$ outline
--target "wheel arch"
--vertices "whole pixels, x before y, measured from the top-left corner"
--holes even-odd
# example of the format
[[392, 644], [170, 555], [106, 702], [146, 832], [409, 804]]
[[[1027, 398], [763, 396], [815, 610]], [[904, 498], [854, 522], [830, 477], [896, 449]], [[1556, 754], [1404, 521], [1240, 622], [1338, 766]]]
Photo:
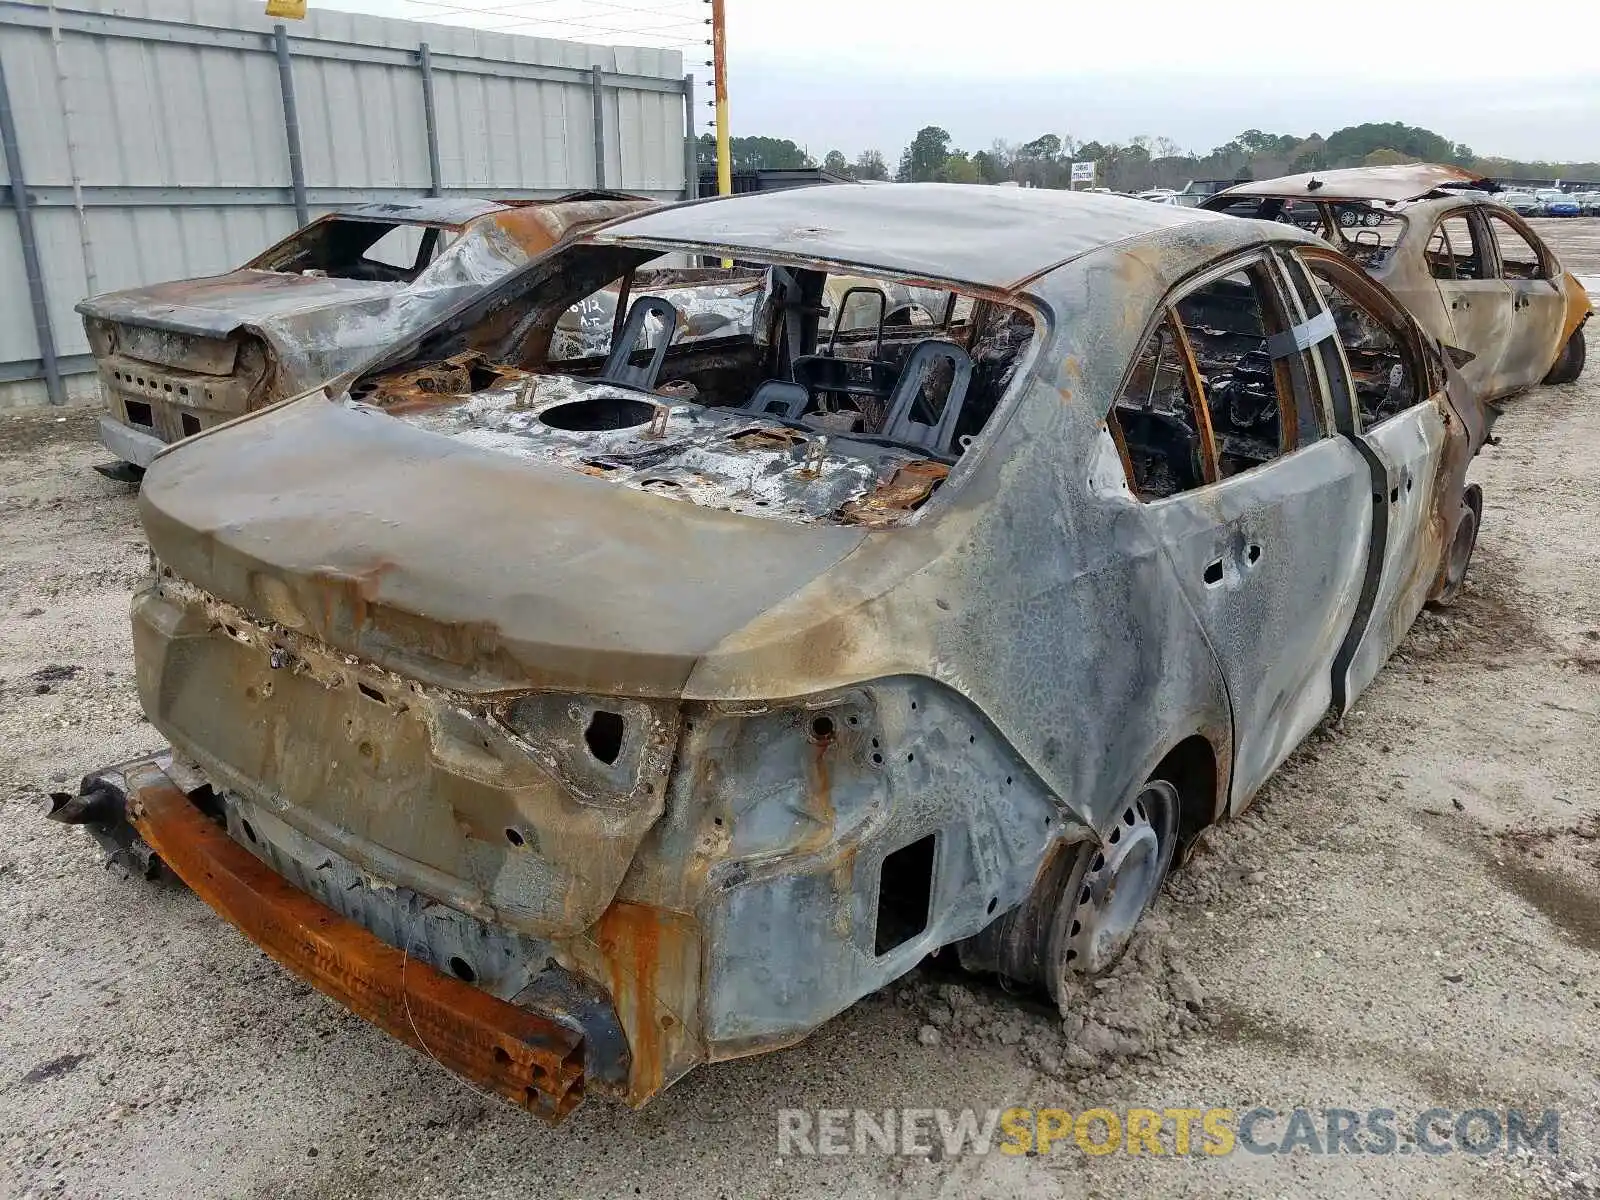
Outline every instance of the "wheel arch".
[[1150, 774], [1149, 779], [1164, 779], [1178, 790], [1180, 805], [1178, 839], [1180, 848], [1191, 843], [1201, 830], [1223, 817], [1227, 810], [1227, 768], [1207, 735], [1197, 732], [1183, 738], [1166, 751]]

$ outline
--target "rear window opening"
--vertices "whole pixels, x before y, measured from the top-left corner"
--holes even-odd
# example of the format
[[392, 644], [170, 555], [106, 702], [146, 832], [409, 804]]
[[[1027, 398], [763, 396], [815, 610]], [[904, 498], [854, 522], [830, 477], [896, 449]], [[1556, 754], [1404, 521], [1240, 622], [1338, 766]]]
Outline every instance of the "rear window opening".
[[580, 244], [540, 262], [422, 346], [413, 357], [357, 379], [349, 398], [431, 431], [682, 500], [775, 519], [891, 525], [907, 519], [936, 491], [985, 427], [1020, 374], [1035, 339], [1035, 320], [1023, 308], [927, 284], [859, 275], [825, 264], [801, 266], [744, 261], [722, 268], [714, 258]]
[[250, 264], [255, 269], [346, 279], [402, 283], [410, 283], [435, 259], [451, 231], [415, 223], [336, 217], [312, 223]]
[[1386, 265], [1406, 226], [1406, 218], [1385, 203], [1353, 200], [1319, 201], [1298, 198], [1249, 196], [1239, 198], [1219, 210], [1240, 217], [1291, 224], [1317, 235], [1367, 271], [1375, 271]]

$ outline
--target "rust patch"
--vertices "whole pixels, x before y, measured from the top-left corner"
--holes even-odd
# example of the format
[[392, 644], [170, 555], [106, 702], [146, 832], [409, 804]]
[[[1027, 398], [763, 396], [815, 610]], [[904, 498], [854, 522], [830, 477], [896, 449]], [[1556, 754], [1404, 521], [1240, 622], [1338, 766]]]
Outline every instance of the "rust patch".
[[348, 1009], [453, 1071], [554, 1123], [581, 1104], [584, 1094], [584, 1043], [580, 1034], [445, 975], [397, 950], [292, 886], [232, 840], [171, 785], [138, 788], [127, 803], [130, 821], [165, 863], [209, 905], [278, 962]]
[[840, 516], [843, 521], [873, 528], [881, 528], [895, 524], [905, 513], [918, 507], [948, 475], [950, 468], [944, 464], [928, 460], [920, 460], [898, 467], [890, 479], [880, 484], [871, 492], [843, 506]]
[[664, 909], [617, 900], [608, 907], [595, 927], [606, 981], [633, 1059], [629, 1087], [630, 1101], [638, 1104], [661, 1090], [665, 1083], [672, 1049], [681, 1043], [685, 1031], [683, 1021], [674, 1013], [671, 998], [688, 994], [697, 981], [685, 977], [695, 957], [690, 953], [688, 919]]
[[728, 442], [741, 450], [750, 451], [768, 451], [781, 450], [806, 441], [806, 437], [797, 431], [781, 427], [749, 429], [728, 437]]
[[478, 351], [468, 350], [438, 362], [428, 363], [414, 369], [377, 378], [370, 392], [360, 397], [362, 401], [398, 415], [457, 403], [470, 392], [522, 377], [527, 373], [516, 367], [491, 363]]

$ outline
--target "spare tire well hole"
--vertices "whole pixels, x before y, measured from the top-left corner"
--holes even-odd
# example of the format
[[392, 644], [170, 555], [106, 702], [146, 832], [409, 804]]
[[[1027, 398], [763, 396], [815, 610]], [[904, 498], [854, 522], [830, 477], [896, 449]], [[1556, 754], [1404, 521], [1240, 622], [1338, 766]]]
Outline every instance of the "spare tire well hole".
[[649, 424], [658, 407], [654, 402], [611, 396], [596, 396], [589, 398], [555, 405], [539, 415], [539, 421], [550, 428], [574, 432], [620, 430]]
[[620, 755], [626, 726], [621, 714], [597, 708], [592, 714], [584, 733], [584, 740], [592, 755], [600, 762], [608, 766], [614, 764]]

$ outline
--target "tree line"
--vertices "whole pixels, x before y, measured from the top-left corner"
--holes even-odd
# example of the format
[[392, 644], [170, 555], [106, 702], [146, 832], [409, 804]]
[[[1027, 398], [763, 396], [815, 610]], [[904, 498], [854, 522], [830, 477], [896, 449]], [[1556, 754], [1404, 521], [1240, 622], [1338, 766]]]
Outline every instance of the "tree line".
[[[1088, 140], [1048, 133], [1021, 144], [997, 138], [988, 149], [971, 152], [953, 146], [950, 133], [938, 126], [923, 127], [903, 151], [894, 170], [879, 149], [864, 150], [852, 160], [838, 150], [828, 150], [819, 164], [805, 148], [788, 139], [746, 137], [730, 139], [733, 169], [822, 167], [836, 174], [860, 180], [934, 181], [960, 183], [1016, 183], [1040, 187], [1067, 188], [1072, 161], [1097, 162], [1097, 185], [1119, 191], [1140, 191], [1158, 187], [1180, 188], [1191, 179], [1247, 180], [1317, 170], [1423, 161], [1456, 164], [1492, 177], [1600, 179], [1600, 163], [1525, 161], [1475, 155], [1471, 148], [1427, 129], [1394, 122], [1355, 125], [1323, 135], [1275, 134], [1252, 128], [1205, 154], [1185, 149], [1168, 137], [1136, 137], [1127, 142]], [[715, 166], [715, 140], [705, 134], [698, 145], [701, 166]]]

